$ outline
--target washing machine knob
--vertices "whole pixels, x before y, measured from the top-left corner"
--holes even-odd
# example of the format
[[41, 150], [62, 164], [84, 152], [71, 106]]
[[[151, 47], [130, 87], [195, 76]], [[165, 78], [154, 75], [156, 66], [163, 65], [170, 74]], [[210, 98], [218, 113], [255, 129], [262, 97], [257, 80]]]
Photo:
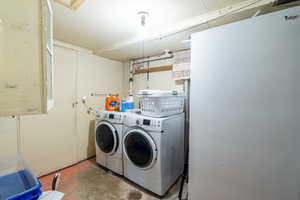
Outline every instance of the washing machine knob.
[[138, 118], [136, 121], [137, 126], [138, 125], [140, 124], [140, 120]]

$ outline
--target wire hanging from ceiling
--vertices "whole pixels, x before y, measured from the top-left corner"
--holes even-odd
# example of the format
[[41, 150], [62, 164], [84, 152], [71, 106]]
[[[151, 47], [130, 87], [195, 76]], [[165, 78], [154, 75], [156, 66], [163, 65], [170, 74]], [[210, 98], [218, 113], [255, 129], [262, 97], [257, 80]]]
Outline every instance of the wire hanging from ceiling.
[[[147, 79], [146, 84], [146, 88], [149, 89], [150, 73], [150, 66], [149, 62], [145, 62], [145, 38], [144, 35], [141, 41], [142, 51], [143, 68], [145, 68], [145, 63], [147, 63], [147, 68], [146, 81]], [[140, 11], [142, 12], [138, 12], [138, 15], [140, 19], [140, 26], [144, 34], [145, 34], [147, 24], [147, 20], [149, 16], [149, 13], [144, 11]]]

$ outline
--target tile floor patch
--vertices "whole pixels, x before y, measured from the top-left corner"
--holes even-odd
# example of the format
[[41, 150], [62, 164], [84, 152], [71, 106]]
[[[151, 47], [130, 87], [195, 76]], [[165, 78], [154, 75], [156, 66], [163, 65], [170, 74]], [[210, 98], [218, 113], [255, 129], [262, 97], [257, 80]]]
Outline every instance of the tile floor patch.
[[138, 191], [130, 191], [128, 195], [128, 200], [140, 200], [142, 197], [142, 193]]

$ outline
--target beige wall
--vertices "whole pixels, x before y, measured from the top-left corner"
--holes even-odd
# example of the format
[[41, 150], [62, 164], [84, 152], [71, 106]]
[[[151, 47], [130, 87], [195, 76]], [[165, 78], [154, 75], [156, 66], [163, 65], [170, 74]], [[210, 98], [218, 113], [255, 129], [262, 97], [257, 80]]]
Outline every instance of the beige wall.
[[54, 106], [47, 115], [25, 116], [21, 118], [21, 130], [22, 144], [21, 142], [23, 156], [32, 166], [33, 170], [39, 175], [44, 174], [75, 163], [78, 161], [77, 156], [77, 143], [78, 141], [76, 135], [77, 133], [75, 127], [75, 115], [76, 111], [72, 106], [72, 104], [75, 100], [76, 61], [77, 52], [65, 48], [55, 47], [54, 52]]
[[[160, 90], [175, 90], [183, 93], [184, 85], [183, 81], [177, 81], [173, 80], [172, 75], [172, 71], [170, 70], [171, 71], [151, 72], [149, 75], [149, 89]], [[133, 90], [133, 94], [135, 98], [136, 101], [137, 99], [137, 95], [139, 91], [139, 90], [146, 89], [147, 87], [147, 73], [141, 73], [143, 74], [138, 74], [134, 75]], [[129, 84], [129, 63], [125, 63], [124, 65], [125, 69], [124, 78], [124, 89], [125, 89], [124, 93], [128, 94]], [[166, 65], [171, 64], [173, 64], [174, 60], [172, 59], [168, 59], [166, 60], [150, 62], [150, 67], [157, 67]]]
[[[79, 64], [77, 80], [78, 84], [77, 88], [78, 88], [77, 92], [78, 100], [80, 100], [82, 96], [87, 96], [88, 105], [89, 105], [97, 109], [104, 109], [104, 102], [105, 96], [91, 97], [90, 94], [93, 93], [104, 94], [115, 93], [122, 94], [123, 88], [123, 65], [122, 63], [103, 58], [93, 55], [87, 55], [79, 52]], [[80, 139], [79, 148], [80, 150], [78, 155], [81, 160], [95, 155], [94, 136], [94, 115], [88, 115], [86, 107], [81, 103], [79, 103], [77, 111], [77, 130], [79, 141]], [[87, 134], [88, 132], [88, 138], [86, 134]]]
[[15, 155], [17, 151], [17, 132], [16, 119], [10, 118], [5, 118], [1, 117], [0, 120], [0, 157], [7, 156]]
[[[54, 108], [46, 115], [41, 115], [21, 117], [21, 148], [23, 156], [31, 165], [34, 171], [39, 176], [75, 163], [79, 161], [95, 155], [93, 138], [94, 119], [92, 115], [88, 115], [85, 108], [80, 101], [81, 96], [88, 96], [88, 104], [93, 107], [103, 107], [103, 98], [98, 98], [90, 97], [90, 93], [122, 93], [123, 89], [123, 64], [118, 62], [102, 58], [82, 51], [56, 46], [54, 54]], [[16, 120], [11, 118], [0, 118], [0, 156], [8, 156], [16, 153], [17, 149], [17, 131]], [[78, 105], [73, 108], [72, 103], [78, 101]]]

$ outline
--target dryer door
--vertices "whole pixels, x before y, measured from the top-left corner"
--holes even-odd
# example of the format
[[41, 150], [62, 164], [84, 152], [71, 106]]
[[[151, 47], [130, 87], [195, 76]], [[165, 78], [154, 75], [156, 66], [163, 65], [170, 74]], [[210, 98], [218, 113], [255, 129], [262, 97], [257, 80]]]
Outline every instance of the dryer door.
[[126, 158], [136, 167], [140, 169], [150, 169], [155, 163], [157, 159], [157, 149], [155, 143], [150, 135], [143, 130], [141, 129], [133, 129], [133, 130], [128, 131], [123, 140], [123, 146]]
[[110, 123], [106, 121], [102, 121], [97, 125], [96, 134], [96, 142], [101, 151], [109, 155], [113, 155], [117, 150], [119, 142], [118, 139], [118, 135], [117, 131], [114, 126]]

